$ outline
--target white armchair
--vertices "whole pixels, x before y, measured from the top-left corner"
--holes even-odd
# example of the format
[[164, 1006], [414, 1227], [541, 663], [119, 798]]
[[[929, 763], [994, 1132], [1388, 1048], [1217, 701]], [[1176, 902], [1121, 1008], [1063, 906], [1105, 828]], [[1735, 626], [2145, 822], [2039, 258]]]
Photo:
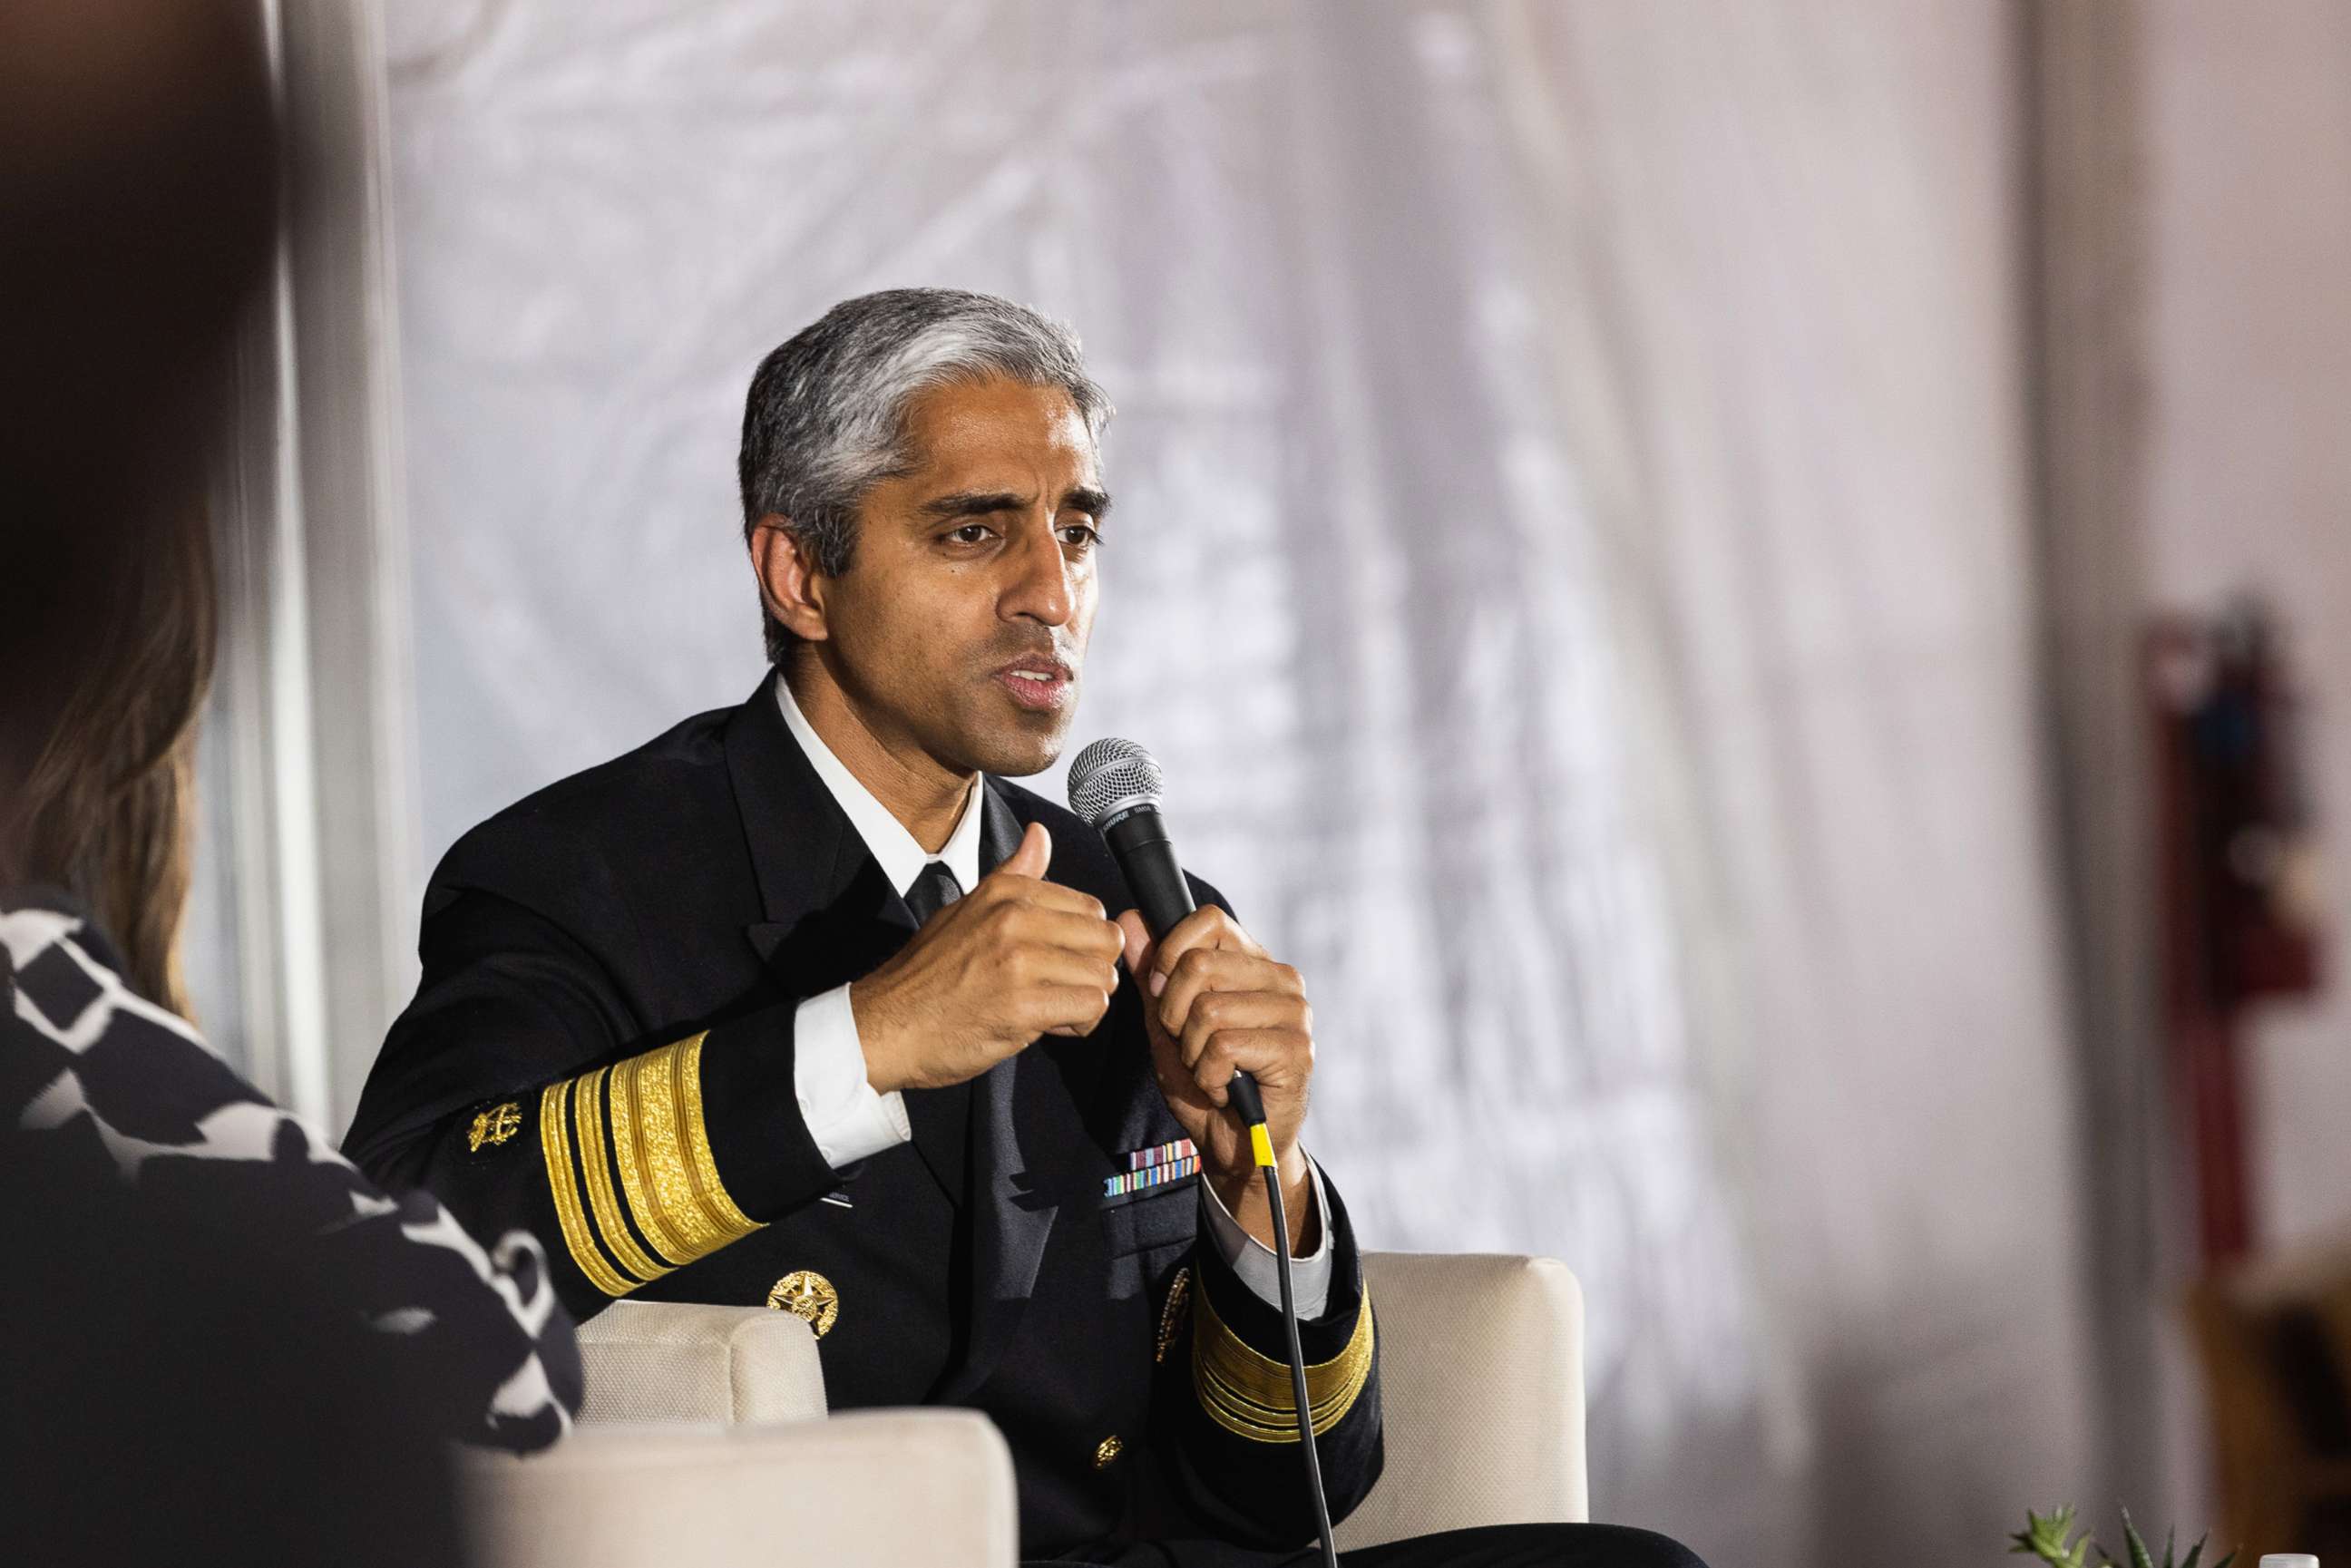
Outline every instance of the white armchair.
[[[582, 1329], [589, 1389], [579, 1432], [553, 1452], [528, 1459], [471, 1454], [465, 1466], [481, 1554], [490, 1568], [677, 1568], [807, 1561], [889, 1568], [953, 1563], [1008, 1567], [1017, 1561], [1017, 1499], [1008, 1450], [985, 1417], [957, 1409], [827, 1413], [814, 1338], [799, 1319], [762, 1309], [619, 1302]], [[1453, 1527], [1586, 1518], [1580, 1291], [1572, 1272], [1557, 1261], [1504, 1255], [1370, 1254], [1364, 1260], [1380, 1335], [1387, 1468], [1380, 1484], [1338, 1531], [1343, 1550]]]

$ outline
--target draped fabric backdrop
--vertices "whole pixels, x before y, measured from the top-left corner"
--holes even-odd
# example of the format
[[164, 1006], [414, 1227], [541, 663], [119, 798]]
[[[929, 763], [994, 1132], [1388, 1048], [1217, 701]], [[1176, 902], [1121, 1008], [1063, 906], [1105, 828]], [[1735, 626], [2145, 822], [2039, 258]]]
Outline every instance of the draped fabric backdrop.
[[387, 8], [425, 854], [517, 795], [752, 689], [761, 657], [731, 477], [742, 393], [758, 358], [841, 297], [887, 285], [953, 283], [1027, 299], [1075, 323], [1118, 406], [1106, 460], [1119, 504], [1079, 735], [1130, 734], [1162, 757], [1184, 851], [1311, 985], [1322, 1049], [1311, 1137], [1377, 1248], [1541, 1251], [1570, 1261], [1588, 1293], [1594, 1515], [1677, 1531], [1721, 1565], [1991, 1562], [2025, 1505], [2102, 1495], [2089, 1379], [2079, 1179], [2034, 716], [2013, 54], [2005, 13], [1981, 5], [1135, 5], [413, 0]]

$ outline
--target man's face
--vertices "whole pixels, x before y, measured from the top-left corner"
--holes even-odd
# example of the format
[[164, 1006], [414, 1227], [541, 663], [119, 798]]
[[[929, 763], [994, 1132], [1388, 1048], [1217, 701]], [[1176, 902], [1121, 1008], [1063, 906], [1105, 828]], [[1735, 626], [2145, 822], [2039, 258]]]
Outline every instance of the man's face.
[[1050, 766], [1063, 749], [1096, 602], [1096, 548], [1105, 508], [1093, 439], [1067, 393], [1002, 379], [932, 389], [910, 404], [906, 432], [915, 470], [873, 486], [862, 505], [850, 570], [823, 583], [826, 663], [875, 737], [902, 754], [910, 744], [952, 772], [1026, 776]]

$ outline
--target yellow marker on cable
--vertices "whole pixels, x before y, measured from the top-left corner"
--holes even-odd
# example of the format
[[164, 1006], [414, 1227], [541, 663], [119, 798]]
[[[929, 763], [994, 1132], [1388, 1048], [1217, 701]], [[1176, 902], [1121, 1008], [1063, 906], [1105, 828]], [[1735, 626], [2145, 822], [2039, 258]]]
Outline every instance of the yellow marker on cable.
[[1269, 1131], [1264, 1123], [1259, 1122], [1250, 1126], [1249, 1131], [1256, 1166], [1270, 1169], [1276, 1166], [1276, 1159]]

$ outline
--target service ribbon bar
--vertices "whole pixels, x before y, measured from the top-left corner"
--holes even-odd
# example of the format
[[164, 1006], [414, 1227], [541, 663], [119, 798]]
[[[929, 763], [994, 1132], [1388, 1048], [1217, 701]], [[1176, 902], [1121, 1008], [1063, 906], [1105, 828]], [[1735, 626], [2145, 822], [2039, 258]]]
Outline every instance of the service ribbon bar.
[[1180, 1139], [1128, 1154], [1129, 1169], [1127, 1173], [1105, 1178], [1104, 1197], [1116, 1197], [1175, 1181], [1196, 1173], [1200, 1164], [1194, 1143], [1188, 1139]]
[[1137, 1172], [1196, 1157], [1195, 1143], [1188, 1139], [1179, 1139], [1165, 1144], [1132, 1152], [1127, 1155], [1130, 1172]]

